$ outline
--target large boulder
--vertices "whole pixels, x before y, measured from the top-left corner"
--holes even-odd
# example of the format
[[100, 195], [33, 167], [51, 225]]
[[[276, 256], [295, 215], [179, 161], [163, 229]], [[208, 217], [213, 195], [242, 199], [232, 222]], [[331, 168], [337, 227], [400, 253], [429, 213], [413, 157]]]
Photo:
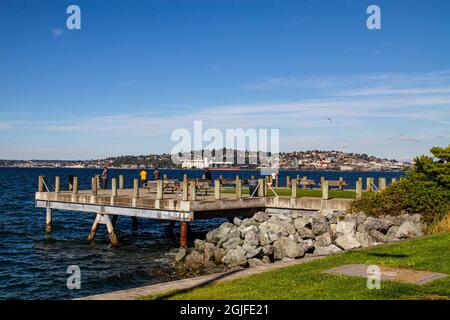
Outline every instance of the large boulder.
[[227, 251], [221, 248], [218, 248], [216, 247], [213, 252], [213, 254], [214, 260], [218, 263], [222, 263], [222, 261], [223, 257], [226, 255]]
[[317, 236], [321, 235], [330, 231], [329, 229], [329, 225], [327, 221], [322, 219], [317, 221], [312, 224], [312, 231], [315, 236]]
[[221, 247], [225, 249], [226, 250], [236, 249], [239, 246], [243, 244], [243, 240], [239, 237], [234, 237], [232, 238], [227, 238], [227, 240], [222, 243], [221, 242]]
[[416, 226], [412, 221], [404, 221], [399, 227], [396, 233], [396, 237], [400, 239], [407, 238], [412, 238], [419, 237], [423, 235], [422, 233]]
[[175, 256], [175, 262], [177, 262], [177, 263], [183, 260], [185, 257], [187, 253], [187, 251], [185, 247], [180, 247], [176, 255]]
[[184, 260], [185, 267], [188, 269], [193, 270], [197, 270], [201, 268], [203, 264], [204, 257], [203, 254], [202, 254], [195, 250], [194, 249], [191, 253], [187, 254]]
[[385, 243], [389, 242], [389, 238], [386, 235], [379, 231], [375, 229], [371, 229], [373, 230], [369, 230], [368, 232], [373, 239], [377, 242]]
[[228, 251], [224, 257], [222, 259], [222, 263], [230, 267], [241, 266], [245, 266], [247, 263], [246, 253], [244, 249], [242, 247], [238, 247], [236, 248]]
[[312, 219], [307, 217], [299, 217], [294, 220], [294, 226], [297, 230], [305, 228], [311, 228], [311, 225]]
[[234, 224], [228, 222], [224, 222], [220, 227], [215, 229], [211, 231], [206, 234], [206, 241], [208, 242], [217, 244], [220, 240], [232, 230], [236, 230], [236, 228]]
[[335, 240], [335, 244], [341, 248], [345, 250], [361, 247], [361, 243], [358, 240], [354, 234], [346, 234], [342, 236], [341, 236]]
[[319, 246], [320, 247], [325, 247], [331, 244], [332, 242], [332, 238], [330, 233], [328, 232], [327, 232], [323, 234], [315, 237], [315, 245]]
[[257, 248], [247, 251], [246, 252], [246, 258], [253, 258], [257, 256], [262, 252], [263, 248], [264, 247], [257, 247]]
[[356, 232], [356, 226], [357, 224], [355, 220], [353, 219], [347, 219], [349, 218], [342, 220], [337, 222], [336, 229], [336, 233], [340, 235], [353, 234]]
[[304, 227], [302, 228], [298, 228], [297, 231], [299, 236], [303, 239], [314, 239], [314, 235], [312, 230], [308, 228]]
[[234, 217], [233, 222], [234, 225], [238, 227], [241, 225], [242, 221], [239, 217]]
[[288, 217], [281, 215], [273, 215], [273, 216], [268, 219], [270, 220], [267, 220], [267, 226], [269, 230], [282, 236], [289, 236], [287, 235], [292, 234], [296, 233], [296, 231], [291, 219]]
[[313, 252], [315, 245], [313, 240], [311, 239], [307, 239], [303, 241], [303, 245], [302, 245], [305, 252], [306, 253], [308, 253]]
[[243, 220], [240, 225], [240, 227], [247, 227], [252, 225], [257, 226], [258, 226], [259, 223], [253, 218], [248, 218], [244, 220]]
[[329, 244], [331, 245], [324, 247], [320, 247], [316, 246], [314, 251], [314, 255], [322, 256], [324, 255], [328, 255], [340, 252], [342, 251], [342, 249], [333, 244]]
[[376, 230], [384, 234], [386, 234], [388, 230], [393, 224], [393, 223], [387, 220], [378, 218], [368, 217], [364, 223], [364, 225], [366, 230]]
[[361, 245], [363, 248], [369, 247], [374, 245], [374, 242], [371, 236], [366, 232], [358, 232], [360, 231], [356, 232], [355, 236], [357, 240]]
[[261, 223], [266, 221], [269, 220], [269, 216], [264, 212], [260, 211], [256, 213], [255, 213], [253, 217], [253, 219], [257, 222]]
[[280, 260], [284, 258], [289, 258], [293, 259], [301, 257], [304, 255], [304, 250], [302, 246], [301, 246], [295, 241], [287, 237], [283, 237], [276, 241], [275, 241], [273, 245], [274, 249], [274, 258]]

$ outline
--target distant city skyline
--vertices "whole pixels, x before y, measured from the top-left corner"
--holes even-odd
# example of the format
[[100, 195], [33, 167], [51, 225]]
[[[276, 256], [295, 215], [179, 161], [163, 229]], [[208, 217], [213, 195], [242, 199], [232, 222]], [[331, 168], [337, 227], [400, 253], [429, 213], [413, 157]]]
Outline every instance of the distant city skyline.
[[[333, 150], [366, 154], [388, 159], [409, 160], [420, 154], [428, 154], [429, 147], [449, 145], [450, 136], [450, 43], [444, 39], [450, 39], [450, 1], [376, 1], [249, 1], [107, 1], [43, 1], [3, 0], [0, 5], [0, 159], [44, 159], [75, 160], [100, 159], [112, 156], [169, 153], [176, 142], [171, 141], [171, 133], [178, 128], [193, 129], [194, 121], [202, 121], [205, 128], [230, 129], [271, 128], [280, 130], [280, 151]], [[370, 30], [366, 28], [367, 6], [376, 4], [381, 8], [382, 30]], [[81, 8], [81, 30], [68, 30], [66, 9], [72, 3]]]

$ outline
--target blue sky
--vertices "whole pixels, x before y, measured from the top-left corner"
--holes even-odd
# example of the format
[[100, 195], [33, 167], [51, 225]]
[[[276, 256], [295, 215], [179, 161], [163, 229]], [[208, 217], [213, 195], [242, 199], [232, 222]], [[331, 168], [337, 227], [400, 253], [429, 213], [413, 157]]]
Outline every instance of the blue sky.
[[[125, 1], [1, 0], [0, 5], [0, 158], [33, 159], [86, 159], [125, 154], [169, 153], [175, 143], [170, 140], [171, 132], [178, 128], [192, 129], [194, 120], [202, 120], [204, 128], [280, 128], [280, 150], [335, 149], [400, 159], [408, 159], [427, 151], [431, 145], [448, 145], [450, 138], [450, 1], [381, 1], [345, 0], [333, 1], [197, 0]], [[382, 30], [366, 29], [367, 8], [372, 3], [381, 7]], [[66, 9], [71, 3], [81, 7], [81, 30], [68, 30]]]

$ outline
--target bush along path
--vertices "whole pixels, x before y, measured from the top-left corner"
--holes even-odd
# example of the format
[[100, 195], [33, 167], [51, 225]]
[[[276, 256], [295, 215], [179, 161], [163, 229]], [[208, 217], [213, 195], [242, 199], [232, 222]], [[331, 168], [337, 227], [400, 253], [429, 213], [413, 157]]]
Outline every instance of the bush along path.
[[297, 259], [307, 256], [321, 256], [361, 247], [370, 247], [378, 244], [390, 242], [397, 242], [403, 239], [414, 238], [422, 236], [426, 229], [426, 225], [419, 214], [412, 215], [368, 217], [362, 212], [355, 214], [348, 214], [326, 210], [319, 212], [286, 212], [282, 214], [269, 215], [263, 212], [256, 213], [253, 217], [243, 220], [236, 218], [231, 222], [224, 223], [217, 228], [207, 233], [206, 240], [195, 239], [193, 248], [180, 248], [175, 258], [175, 267], [180, 274], [194, 275], [217, 272], [261, 265], [287, 259]]

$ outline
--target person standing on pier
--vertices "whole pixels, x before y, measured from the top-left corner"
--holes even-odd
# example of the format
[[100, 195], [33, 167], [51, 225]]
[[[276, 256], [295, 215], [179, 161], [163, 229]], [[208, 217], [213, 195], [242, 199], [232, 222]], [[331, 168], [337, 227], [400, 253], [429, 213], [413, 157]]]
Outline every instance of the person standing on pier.
[[143, 187], [144, 187], [147, 182], [147, 176], [148, 174], [146, 168], [142, 168], [144, 169], [141, 169], [140, 173], [139, 174], [142, 188]]
[[102, 183], [102, 189], [107, 189], [108, 177], [108, 168], [105, 164], [103, 171], [101, 175]]
[[210, 171], [207, 167], [206, 170], [204, 174], [205, 179], [209, 181], [212, 181], [212, 176]]
[[158, 180], [159, 178], [160, 171], [159, 170], [157, 167], [158, 166], [154, 166], [153, 177], [154, 181]]

